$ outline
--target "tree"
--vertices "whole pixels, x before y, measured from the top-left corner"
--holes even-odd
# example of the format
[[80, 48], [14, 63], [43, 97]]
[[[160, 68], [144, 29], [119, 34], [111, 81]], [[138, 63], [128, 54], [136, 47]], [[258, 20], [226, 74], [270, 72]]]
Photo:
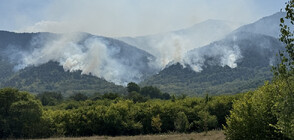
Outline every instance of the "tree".
[[136, 93], [140, 93], [140, 88], [136, 83], [132, 82], [128, 83], [127, 87], [127, 91], [130, 93], [133, 91], [138, 92]]
[[40, 128], [42, 127], [40, 123], [41, 122], [42, 110], [42, 106], [39, 100], [38, 100], [32, 95], [26, 92], [21, 92], [16, 89], [10, 88], [5, 88], [0, 90], [0, 125], [1, 123], [0, 132], [0, 138], [13, 137], [19, 138], [22, 137], [26, 138], [33, 137], [40, 137]]
[[[281, 60], [280, 64], [273, 68], [276, 80], [282, 80], [282, 82], [285, 82], [286, 86], [282, 91], [278, 92], [277, 97], [277, 104], [275, 107], [275, 113], [278, 119], [278, 123], [274, 126], [277, 128], [284, 134], [293, 140], [294, 138], [294, 88], [293, 90], [294, 84], [293, 86], [294, 78], [294, 32], [293, 28], [294, 22], [294, 0], [289, 0], [286, 4], [285, 10], [286, 12], [286, 16], [285, 18], [281, 18], [281, 25], [280, 23], [281, 31], [280, 39], [286, 46], [286, 50], [283, 52], [279, 53]], [[281, 87], [275, 87], [278, 89]], [[285, 23], [289, 23], [288, 25]], [[291, 22], [286, 22], [289, 21]]]
[[158, 87], [149, 86], [145, 86], [147, 87], [143, 87], [141, 90], [141, 94], [144, 96], [149, 96], [151, 98], [161, 98], [162, 94], [160, 90], [161, 89], [156, 88]]
[[43, 103], [41, 104], [45, 106], [48, 105], [56, 105], [57, 103], [62, 101], [63, 99], [63, 97], [61, 93], [53, 92], [44, 92], [42, 93], [37, 95], [37, 98]]
[[[293, 90], [294, 84], [294, 40], [293, 36], [294, 32], [293, 30], [294, 20], [294, 0], [291, 0], [286, 3], [286, 17], [281, 19], [281, 32], [280, 39], [285, 45], [285, 51], [280, 51], [279, 54], [282, 61], [276, 66], [272, 68], [275, 76], [271, 84], [267, 83], [256, 91], [247, 93], [240, 99], [234, 102], [233, 108], [230, 112], [230, 116], [226, 119], [227, 125], [225, 128], [225, 134], [227, 135], [227, 139], [288, 139], [286, 138], [294, 139], [294, 94]], [[290, 20], [290, 22], [286, 22], [286, 20]]]
[[170, 94], [166, 93], [163, 93], [161, 99], [165, 100], [169, 100], [171, 98]]
[[9, 136], [11, 132], [9, 124], [9, 119], [8, 121], [10, 114], [10, 108], [11, 104], [15, 102], [17, 100], [18, 92], [18, 91], [19, 90], [10, 88], [0, 89], [0, 120], [0, 137], [3, 138], [7, 137]]
[[37, 100], [31, 95], [29, 93], [21, 92], [19, 96], [20, 96], [21, 100], [18, 101], [11, 104], [10, 109], [9, 122], [10, 120], [10, 128], [12, 132], [15, 137], [24, 137], [28, 138], [37, 137], [38, 131], [40, 127], [39, 123], [41, 120], [42, 112], [42, 108], [40, 102]]
[[[291, 28], [291, 24], [294, 25], [294, 0], [291, 0], [286, 3], [286, 9], [285, 7], [286, 13], [286, 17], [280, 19], [281, 24], [280, 25], [281, 29], [280, 30], [281, 34], [280, 35], [280, 39], [286, 46], [286, 50], [284, 51], [279, 52], [279, 53], [281, 60], [280, 64], [279, 64], [275, 67], [273, 67], [274, 72], [275, 76], [277, 76], [281, 78], [287, 78], [293, 76], [294, 72], [294, 42], [293, 33], [294, 35], [293, 25]], [[286, 20], [290, 20], [290, 26], [286, 24]]]
[[176, 118], [174, 122], [175, 129], [180, 132], [185, 132], [189, 127], [189, 122], [187, 117], [184, 112], [178, 112], [176, 116]]
[[70, 99], [72, 99], [76, 101], [84, 101], [88, 99], [89, 98], [85, 95], [81, 93], [77, 93], [75, 94], [71, 96], [70, 95]]
[[192, 124], [197, 126], [199, 130], [205, 131], [207, 134], [207, 131], [217, 127], [217, 120], [216, 116], [212, 115], [210, 115], [210, 113], [205, 109], [200, 111], [196, 114], [198, 114], [199, 120], [192, 122], [194, 123]]
[[120, 95], [116, 93], [106, 93], [102, 95], [102, 99], [108, 99], [113, 100], [120, 97]]
[[140, 94], [135, 91], [133, 91], [129, 93], [127, 97], [127, 98], [132, 100], [136, 103], [137, 102], [146, 102], [148, 99], [148, 97], [146, 97]]
[[[242, 98], [234, 102], [233, 108], [230, 112], [230, 116], [226, 120], [228, 126], [224, 126], [227, 139], [257, 139], [261, 140], [272, 139], [281, 139], [285, 138], [271, 125], [276, 125], [277, 119], [273, 113], [272, 114], [272, 109], [275, 105], [276, 101], [275, 96], [276, 92], [275, 85], [266, 83], [266, 84], [257, 90], [253, 92], [249, 92], [244, 94]], [[283, 86], [280, 82], [278, 86]]]
[[151, 124], [153, 131], [157, 132], [161, 132], [161, 128], [162, 124], [159, 113], [158, 115], [157, 115], [153, 117], [152, 116]]

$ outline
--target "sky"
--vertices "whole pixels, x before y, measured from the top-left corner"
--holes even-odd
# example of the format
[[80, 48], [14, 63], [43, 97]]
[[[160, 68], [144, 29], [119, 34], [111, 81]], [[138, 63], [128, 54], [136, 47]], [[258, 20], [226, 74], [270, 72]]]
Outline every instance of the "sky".
[[171, 31], [185, 28], [209, 19], [217, 19], [246, 24], [251, 23], [265, 16], [268, 16], [280, 11], [285, 5], [286, 0], [0, 0], [0, 30], [20, 32], [54, 32], [58, 33], [79, 32], [88, 32], [96, 35], [100, 35], [112, 37], [131, 36], [139, 36]]

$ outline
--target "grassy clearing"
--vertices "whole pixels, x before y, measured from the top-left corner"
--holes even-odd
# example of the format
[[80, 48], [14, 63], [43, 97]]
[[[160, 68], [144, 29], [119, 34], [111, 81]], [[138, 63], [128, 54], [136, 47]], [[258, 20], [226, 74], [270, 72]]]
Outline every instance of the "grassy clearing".
[[82, 137], [70, 137], [58, 138], [54, 138], [42, 139], [45, 140], [67, 140], [71, 139], [78, 140], [225, 140], [225, 136], [223, 132], [224, 131], [209, 131], [206, 135], [203, 131], [203, 133], [194, 133], [186, 134], [182, 133], [176, 134], [177, 133], [167, 134], [150, 135], [146, 135], [128, 136], [119, 136], [115, 137], [107, 136], [100, 136]]

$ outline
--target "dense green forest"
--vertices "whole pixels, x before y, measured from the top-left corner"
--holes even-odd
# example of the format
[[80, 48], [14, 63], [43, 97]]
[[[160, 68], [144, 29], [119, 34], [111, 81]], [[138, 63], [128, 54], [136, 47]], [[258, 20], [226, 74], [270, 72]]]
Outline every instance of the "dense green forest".
[[[103, 135], [126, 135], [147, 134], [173, 132], [190, 132], [195, 131], [200, 132], [215, 129], [221, 129], [225, 122], [225, 118], [229, 113], [232, 106], [232, 101], [241, 95], [221, 96], [189, 97], [183, 96], [168, 96], [161, 93], [157, 88], [153, 87], [133, 88], [135, 83], [128, 85], [129, 94], [125, 96], [118, 94], [110, 93], [102, 95], [99, 94], [88, 97], [82, 94], [75, 94], [68, 98], [64, 98], [60, 93], [46, 92], [35, 96], [29, 93], [10, 88], [5, 88], [0, 90], [0, 127], [0, 138], [8, 137], [17, 138], [33, 138], [59, 136], [80, 136]], [[157, 90], [158, 92], [151, 92]]]

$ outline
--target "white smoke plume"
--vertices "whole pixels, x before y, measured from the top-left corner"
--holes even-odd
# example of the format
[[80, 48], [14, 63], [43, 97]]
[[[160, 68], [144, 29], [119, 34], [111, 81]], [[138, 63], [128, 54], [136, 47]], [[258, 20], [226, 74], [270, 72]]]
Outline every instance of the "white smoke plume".
[[155, 38], [150, 40], [150, 42], [148, 42], [149, 45], [144, 46], [144, 50], [145, 50], [157, 57], [155, 66], [159, 68], [160, 69], [164, 68], [167, 65], [172, 62], [178, 62], [182, 63], [183, 58], [187, 50], [188, 46], [190, 46], [191, 48], [192, 43], [187, 39], [181, 36], [174, 34], [170, 34], [158, 39]]
[[215, 45], [211, 48], [207, 49], [197, 49], [190, 52], [186, 54], [184, 61], [184, 65], [187, 64], [195, 71], [198, 72], [202, 71], [204, 66], [207, 59], [208, 58], [212, 59], [212, 60], [207, 62], [208, 64], [213, 65], [218, 65], [224, 67], [224, 66], [228, 66], [232, 68], [236, 68], [237, 66], [237, 61], [242, 58], [241, 52], [238, 46], [236, 45], [232, 46], [234, 47], [224, 46]]
[[[103, 78], [108, 81], [112, 82], [119, 85], [125, 85], [129, 82], [133, 81], [137, 82], [142, 79], [143, 74], [140, 69], [144, 69], [144, 66], [140, 66], [140, 62], [135, 66], [130, 64], [130, 60], [122, 58], [117, 60], [116, 56], [122, 51], [120, 47], [114, 47], [105, 39], [94, 36], [87, 38], [86, 39], [83, 44], [79, 43], [79, 42], [83, 36], [79, 34], [69, 34], [65, 35], [62, 35], [60, 39], [57, 39], [50, 41], [43, 46], [35, 49], [29, 53], [23, 53], [21, 61], [15, 68], [21, 69], [32, 65], [37, 66], [41, 64], [47, 63], [49, 61], [54, 61], [58, 62], [63, 66], [64, 70], [72, 72], [72, 71], [81, 70], [83, 74], [91, 74], [98, 77]], [[134, 62], [135, 60], [143, 56], [131, 56], [135, 58]], [[134, 53], [133, 53], [133, 55], [139, 55]]]
[[[191, 50], [197, 48], [207, 45], [212, 42], [222, 39], [231, 32], [235, 29], [241, 25], [237, 23], [218, 20], [207, 20], [207, 21], [196, 24], [188, 28], [180, 30], [159, 34], [154, 35], [131, 38], [130, 37], [120, 38], [119, 39], [137, 47], [146, 51], [150, 53], [155, 56], [156, 56], [157, 60], [155, 65], [160, 69], [162, 69], [171, 64], [178, 63], [182, 64], [184, 67], [185, 63], [191, 64], [186, 60], [187, 58], [186, 53]], [[229, 56], [232, 58], [226, 58], [224, 54], [223, 62], [219, 62], [224, 64], [224, 65], [228, 64], [229, 66], [234, 67], [234, 63], [229, 64], [230, 59], [234, 59], [233, 55]], [[204, 55], [211, 52], [201, 52], [206, 54], [193, 55], [194, 59], [198, 59], [200, 60], [197, 62], [204, 61], [201, 55]], [[225, 50], [218, 53], [231, 53], [229, 52], [224, 52]]]

